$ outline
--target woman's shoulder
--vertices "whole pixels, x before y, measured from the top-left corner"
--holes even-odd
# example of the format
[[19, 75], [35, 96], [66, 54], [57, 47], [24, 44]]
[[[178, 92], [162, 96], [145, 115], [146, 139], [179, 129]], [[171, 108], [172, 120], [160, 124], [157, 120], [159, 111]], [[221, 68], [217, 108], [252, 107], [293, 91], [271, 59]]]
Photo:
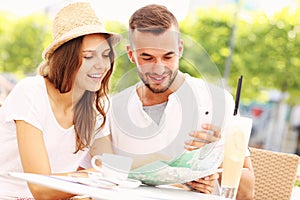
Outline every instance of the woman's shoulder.
[[35, 91], [39, 90], [40, 92], [41, 90], [41, 89], [45, 87], [45, 82], [43, 77], [39, 75], [34, 75], [36, 76], [29, 76], [24, 78], [19, 81], [18, 82], [13, 89], [14, 90], [20, 90], [18, 91], [26, 90], [26, 92]]
[[26, 98], [24, 97], [31, 99], [41, 95], [45, 89], [45, 82], [43, 77], [39, 75], [35, 75], [37, 76], [29, 76], [22, 79], [16, 84], [10, 93], [7, 98], [9, 99], [12, 98]]
[[43, 84], [44, 82], [44, 78], [42, 76], [38, 75], [34, 75], [32, 76], [28, 76], [22, 79], [18, 82], [16, 86], [20, 85], [23, 86], [38, 86]]
[[42, 112], [42, 108], [46, 108], [47, 99], [45, 97], [45, 90], [43, 90], [43, 77], [39, 76], [30, 76], [32, 77], [27, 77], [21, 80], [15, 85], [13, 89], [8, 95], [5, 100], [3, 104], [3, 112], [7, 115], [3, 116], [9, 121], [16, 118], [21, 119], [28, 119], [28, 113], [38, 113], [39, 118]]

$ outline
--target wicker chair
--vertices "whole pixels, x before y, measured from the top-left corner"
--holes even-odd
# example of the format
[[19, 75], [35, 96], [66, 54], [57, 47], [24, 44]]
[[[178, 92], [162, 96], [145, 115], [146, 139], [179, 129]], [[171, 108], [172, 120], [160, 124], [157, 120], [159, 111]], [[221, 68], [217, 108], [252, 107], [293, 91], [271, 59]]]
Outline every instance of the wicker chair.
[[299, 160], [299, 156], [292, 154], [275, 152], [261, 149], [254, 148], [250, 148], [252, 165], [253, 165], [255, 178], [255, 200], [290, 200], [291, 194], [295, 179], [297, 171]]

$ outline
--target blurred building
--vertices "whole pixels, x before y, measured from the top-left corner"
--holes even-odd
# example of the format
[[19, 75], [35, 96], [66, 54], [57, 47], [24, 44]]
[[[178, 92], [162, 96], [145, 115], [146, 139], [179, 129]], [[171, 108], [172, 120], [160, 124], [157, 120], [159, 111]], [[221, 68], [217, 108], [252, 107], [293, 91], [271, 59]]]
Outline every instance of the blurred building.
[[17, 79], [11, 74], [7, 73], [4, 73], [0, 74], [0, 107], [4, 101], [6, 97], [13, 88], [17, 82]]

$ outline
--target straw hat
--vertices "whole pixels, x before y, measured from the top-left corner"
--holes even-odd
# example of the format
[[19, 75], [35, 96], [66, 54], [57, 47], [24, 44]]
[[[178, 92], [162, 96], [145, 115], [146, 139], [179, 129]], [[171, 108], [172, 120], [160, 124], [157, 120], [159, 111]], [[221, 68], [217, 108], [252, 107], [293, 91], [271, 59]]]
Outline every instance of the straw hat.
[[106, 31], [103, 25], [98, 18], [95, 13], [90, 4], [86, 2], [79, 2], [73, 3], [68, 5], [60, 10], [56, 16], [53, 23], [53, 32], [52, 34], [53, 38], [53, 42], [43, 51], [42, 56], [44, 59], [48, 59], [53, 53], [53, 52], [63, 44], [72, 39], [85, 35], [96, 33], [105, 33], [110, 35], [112, 37], [109, 37], [113, 46], [120, 41], [121, 37], [120, 35], [115, 33]]

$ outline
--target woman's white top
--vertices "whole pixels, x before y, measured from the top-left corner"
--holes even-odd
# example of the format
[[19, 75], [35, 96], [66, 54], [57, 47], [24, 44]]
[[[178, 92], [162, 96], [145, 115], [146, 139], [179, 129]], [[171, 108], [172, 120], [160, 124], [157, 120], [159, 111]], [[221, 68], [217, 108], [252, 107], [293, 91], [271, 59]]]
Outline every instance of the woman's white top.
[[36, 75], [38, 76], [28, 77], [20, 81], [14, 88], [7, 97], [3, 105], [0, 109], [0, 183], [0, 199], [12, 199], [24, 197], [32, 197], [29, 189], [25, 181], [18, 180], [8, 176], [8, 172], [23, 172], [18, 149], [15, 120], [23, 120], [40, 130], [43, 135], [51, 167], [52, 173], [60, 173], [76, 171], [82, 159], [87, 153], [88, 149], [74, 153], [76, 148], [76, 140], [74, 126], [72, 126], [66, 129], [60, 126], [55, 117], [50, 104], [46, 88], [45, 80], [42, 76]]

